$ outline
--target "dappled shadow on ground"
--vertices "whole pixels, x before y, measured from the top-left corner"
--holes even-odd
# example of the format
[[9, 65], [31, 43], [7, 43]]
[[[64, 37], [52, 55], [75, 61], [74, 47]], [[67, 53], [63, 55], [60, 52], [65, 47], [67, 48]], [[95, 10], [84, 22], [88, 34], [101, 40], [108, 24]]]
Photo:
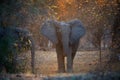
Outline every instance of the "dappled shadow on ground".
[[120, 80], [120, 73], [100, 73], [96, 74], [90, 73], [86, 73], [86, 74], [72, 75], [65, 76], [61, 76], [47, 77], [43, 78], [43, 80]]
[[[116, 62], [112, 63], [109, 62], [110, 56], [109, 56], [110, 54], [108, 52], [104, 51], [102, 51], [102, 59], [100, 64], [99, 60], [100, 62], [99, 57], [99, 51], [78, 51], [75, 57], [73, 67], [73, 73], [82, 73], [95, 72], [99, 72], [103, 71], [101, 72], [105, 71], [103, 72], [112, 71], [120, 71], [120, 62]], [[37, 51], [36, 54], [36, 66], [35, 64], [36, 68], [35, 66], [36, 72], [37, 74], [52, 75], [56, 74], [57, 72], [57, 59], [55, 51]]]
[[120, 80], [120, 62], [116, 62], [112, 63], [109, 62], [109, 53], [105, 52], [107, 51], [102, 51], [102, 60], [100, 65], [99, 58], [99, 52], [97, 51], [81, 51], [77, 52], [76, 56], [75, 56], [73, 68], [73, 73], [70, 74], [66, 73], [57, 73], [57, 59], [55, 51], [36, 51], [35, 62], [35, 68], [36, 74], [31, 74], [27, 73], [23, 74], [1, 74], [0, 76], [0, 80]]
[[[94, 70], [96, 66], [97, 65], [99, 60], [99, 56], [97, 55], [99, 55], [97, 51], [89, 51], [91, 52], [87, 51], [80, 51], [82, 52], [77, 52], [76, 56], [75, 57], [73, 66], [74, 70], [73, 73], [88, 72], [91, 70]], [[57, 60], [56, 53], [51, 51], [52, 52], [43, 51], [39, 51], [37, 52], [36, 53], [36, 73], [47, 74], [47, 75], [52, 74], [56, 74], [57, 70]]]
[[28, 74], [30, 75], [22, 74], [15, 74], [11, 75], [13, 74], [9, 74], [2, 76], [4, 75], [1, 76], [0, 74], [0, 80], [120, 80], [120, 72], [107, 72], [105, 73], [86, 73], [72, 74], [63, 73], [54, 75], [52, 76], [46, 76], [40, 75], [36, 74], [38, 75], [34, 75], [30, 74], [32, 75]]

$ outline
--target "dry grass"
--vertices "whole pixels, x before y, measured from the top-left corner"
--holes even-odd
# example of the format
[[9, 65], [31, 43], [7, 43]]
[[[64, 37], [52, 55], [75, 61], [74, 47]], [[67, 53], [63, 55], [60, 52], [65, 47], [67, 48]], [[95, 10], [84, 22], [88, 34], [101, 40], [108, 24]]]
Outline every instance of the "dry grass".
[[[63, 74], [57, 73], [57, 59], [55, 51], [36, 51], [35, 58], [35, 65], [36, 75], [34, 75], [28, 72], [28, 73], [23, 74], [19, 74], [22, 77], [18, 77], [16, 76], [17, 74], [13, 74], [13, 75], [11, 74], [6, 76], [12, 77], [9, 79], [12, 80], [42, 80], [42, 77], [51, 76], [53, 77], [58, 76], [64, 76], [62, 77], [69, 76], [78, 75], [85, 74], [91, 72], [97, 71], [97, 70], [101, 69], [105, 71], [111, 70], [112, 71], [116, 71], [120, 72], [120, 62], [113, 63], [109, 63], [107, 62], [109, 59], [109, 53], [105, 51], [102, 52], [102, 66], [100, 66], [99, 61], [99, 52], [97, 51], [81, 51], [77, 52], [77, 53], [74, 60], [73, 68], [74, 72], [70, 74], [66, 73], [61, 73]], [[26, 55], [29, 56], [30, 58], [30, 55]], [[30, 54], [30, 52], [27, 53]], [[27, 62], [30, 63], [30, 61]], [[30, 67], [30, 64], [29, 65]]]
[[[97, 51], [81, 51], [77, 52], [77, 53], [74, 60], [73, 69], [74, 67], [73, 71], [74, 69], [73, 73], [85, 73], [95, 71], [100, 69], [97, 68], [102, 68], [101, 69], [103, 68], [105, 70], [109, 70], [108, 67], [109, 69], [109, 65], [106, 64], [108, 64], [107, 62], [109, 58], [109, 53], [108, 53], [105, 51], [102, 52], [102, 65], [103, 66], [99, 67], [100, 66], [99, 63], [99, 52]], [[56, 74], [57, 70], [57, 60], [56, 53], [53, 51], [37, 51], [36, 54], [36, 73], [41, 74], [49, 75]], [[117, 63], [113, 63], [111, 64], [115, 64], [110, 67], [110, 68], [115, 71], [120, 71], [120, 68], [116, 66], [120, 66], [119, 62]]]

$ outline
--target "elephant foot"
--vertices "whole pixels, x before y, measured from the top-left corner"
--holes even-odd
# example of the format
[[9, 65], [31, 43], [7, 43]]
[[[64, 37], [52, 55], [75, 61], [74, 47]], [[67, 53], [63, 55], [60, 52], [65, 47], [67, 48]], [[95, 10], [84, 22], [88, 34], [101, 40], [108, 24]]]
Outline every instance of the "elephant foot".
[[68, 69], [67, 72], [68, 73], [72, 73], [74, 71], [72, 69]]
[[65, 70], [58, 70], [58, 73], [65, 73]]

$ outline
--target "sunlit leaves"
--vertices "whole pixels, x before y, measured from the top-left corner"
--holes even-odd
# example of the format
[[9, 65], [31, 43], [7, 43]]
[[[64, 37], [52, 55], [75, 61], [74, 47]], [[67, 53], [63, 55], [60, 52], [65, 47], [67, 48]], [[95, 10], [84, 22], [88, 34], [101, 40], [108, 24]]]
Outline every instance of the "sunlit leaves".
[[75, 9], [76, 5], [75, 4], [76, 0], [68, 0], [62, 1], [64, 0], [59, 0], [57, 1], [56, 2], [56, 6], [57, 10], [55, 12], [58, 14], [55, 14], [57, 19], [60, 20], [65, 20], [69, 19], [75, 15], [76, 13], [76, 7]]
[[98, 4], [100, 6], [104, 6], [106, 1], [108, 0], [96, 0], [96, 4]]
[[[19, 26], [22, 27], [26, 27], [32, 31], [30, 32], [33, 32], [34, 37], [35, 35], [36, 41], [39, 38], [38, 29], [43, 22], [44, 20], [49, 19], [55, 19], [63, 21], [63, 20], [65, 21], [77, 18], [81, 20], [87, 29], [88, 28], [94, 29], [92, 28], [96, 27], [100, 27], [100, 26], [104, 27], [108, 27], [110, 24], [112, 27], [114, 16], [115, 15], [117, 14], [116, 9], [117, 9], [116, 7], [117, 5], [116, 0], [18, 0], [17, 4], [22, 4], [21, 9], [17, 9], [19, 10], [17, 11], [16, 12], [14, 8], [10, 8], [13, 6], [7, 5], [0, 5], [0, 11], [4, 11], [3, 15], [7, 17], [3, 17], [5, 18], [3, 19], [7, 21], [4, 21], [5, 25], [10, 25], [7, 23], [11, 23], [11, 25]], [[12, 14], [7, 14], [5, 13], [10, 13]], [[13, 17], [8, 17], [11, 15]], [[14, 13], [11, 13], [12, 11]], [[9, 18], [9, 20], [6, 19]], [[15, 2], [14, 4], [16, 4]], [[17, 5], [16, 7], [18, 7]], [[2, 8], [3, 7], [5, 8]], [[39, 40], [38, 41], [39, 43]]]

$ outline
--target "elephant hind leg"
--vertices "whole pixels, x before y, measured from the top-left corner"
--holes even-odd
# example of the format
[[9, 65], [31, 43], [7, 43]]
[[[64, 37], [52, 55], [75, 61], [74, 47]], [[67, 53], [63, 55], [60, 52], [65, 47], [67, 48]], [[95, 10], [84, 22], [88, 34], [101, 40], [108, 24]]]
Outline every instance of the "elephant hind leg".
[[59, 73], [64, 72], [65, 72], [65, 65], [64, 61], [65, 63], [65, 58], [63, 54], [63, 50], [61, 46], [59, 45], [57, 46], [56, 47], [57, 56], [58, 66], [58, 72], [61, 72]]

